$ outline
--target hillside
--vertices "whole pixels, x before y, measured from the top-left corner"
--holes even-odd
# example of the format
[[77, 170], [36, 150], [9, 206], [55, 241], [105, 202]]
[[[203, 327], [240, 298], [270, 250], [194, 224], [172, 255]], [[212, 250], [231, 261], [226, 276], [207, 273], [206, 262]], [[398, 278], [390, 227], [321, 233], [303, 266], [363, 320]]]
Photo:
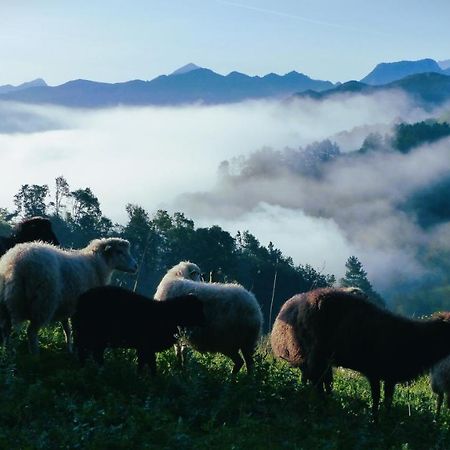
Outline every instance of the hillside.
[[319, 93], [308, 91], [296, 94], [295, 98], [302, 98], [325, 99], [333, 96], [351, 93], [372, 94], [372, 93], [397, 90], [402, 91], [414, 99], [420, 105], [425, 107], [441, 105], [450, 99], [450, 76], [437, 73], [423, 73], [409, 76], [397, 81], [380, 86], [374, 86], [356, 81], [350, 81], [342, 84], [337, 87]]
[[158, 375], [154, 378], [136, 373], [135, 352], [118, 349], [107, 354], [105, 367], [100, 370], [92, 364], [80, 369], [77, 359], [65, 351], [62, 334], [57, 327], [47, 327], [42, 334], [42, 351], [38, 359], [27, 354], [24, 334], [20, 336], [19, 351], [13, 360], [4, 357], [0, 380], [3, 387], [0, 402], [0, 447], [6, 449], [47, 449], [51, 448], [114, 449], [241, 449], [444, 449], [450, 446], [450, 413], [444, 407], [440, 419], [434, 420], [435, 401], [426, 376], [410, 384], [397, 387], [391, 412], [381, 411], [379, 424], [374, 425], [370, 419], [369, 407], [370, 391], [368, 382], [359, 375], [348, 370], [336, 370], [333, 394], [321, 399], [312, 388], [301, 383], [298, 370], [292, 369], [280, 361], [275, 361], [266, 346], [259, 349], [254, 375], [250, 377], [244, 372], [232, 378], [230, 361], [223, 356], [193, 353], [184, 371], [178, 369], [173, 349], [158, 355]]

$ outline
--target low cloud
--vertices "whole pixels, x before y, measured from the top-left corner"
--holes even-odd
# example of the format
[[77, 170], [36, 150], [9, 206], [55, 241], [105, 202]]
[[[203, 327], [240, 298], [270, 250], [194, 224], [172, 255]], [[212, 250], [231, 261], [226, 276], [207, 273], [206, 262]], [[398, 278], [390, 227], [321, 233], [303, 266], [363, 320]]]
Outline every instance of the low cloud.
[[358, 160], [333, 164], [321, 179], [296, 176], [286, 171], [273, 176], [228, 182], [218, 175], [219, 162], [241, 156], [245, 158], [257, 149], [268, 147], [279, 150], [289, 147], [294, 149], [331, 137], [345, 152], [357, 149], [369, 132], [388, 132], [393, 123], [400, 120], [415, 121], [428, 117], [429, 113], [416, 108], [406, 96], [379, 93], [375, 96], [342, 96], [323, 101], [303, 100], [284, 102], [255, 101], [232, 105], [212, 106], [117, 108], [98, 110], [84, 110], [0, 103], [0, 156], [2, 163], [2, 189], [0, 193], [0, 206], [12, 208], [13, 197], [22, 184], [52, 184], [56, 176], [64, 174], [72, 189], [89, 186], [98, 197], [105, 215], [120, 223], [125, 221], [125, 203], [138, 203], [151, 212], [161, 207], [171, 210], [182, 210], [200, 225], [218, 224], [231, 231], [248, 229], [265, 245], [271, 241], [299, 264], [309, 263], [319, 270], [341, 276], [348, 256], [357, 254], [377, 284], [382, 287], [387, 286], [389, 270], [396, 267], [410, 273], [422, 271], [415, 258], [418, 243], [425, 242], [431, 237], [416, 226], [406, 214], [399, 211], [396, 206], [408, 193], [449, 171], [448, 144], [418, 150], [408, 157], [396, 154], [373, 157], [370, 162]]

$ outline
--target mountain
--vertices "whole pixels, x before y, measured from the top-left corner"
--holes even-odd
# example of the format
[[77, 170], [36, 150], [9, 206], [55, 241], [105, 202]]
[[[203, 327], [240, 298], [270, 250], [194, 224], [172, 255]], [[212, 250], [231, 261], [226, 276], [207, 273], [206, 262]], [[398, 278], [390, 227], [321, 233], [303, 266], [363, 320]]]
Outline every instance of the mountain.
[[189, 64], [169, 75], [162, 75], [150, 81], [135, 80], [121, 83], [103, 83], [86, 80], [74, 80], [58, 86], [38, 86], [20, 90], [7, 92], [0, 95], [0, 99], [31, 103], [42, 103], [81, 107], [103, 107], [119, 105], [176, 105], [194, 103], [214, 104], [235, 102], [252, 99], [285, 97], [308, 89], [318, 91], [332, 88], [333, 84], [328, 81], [314, 80], [305, 75], [294, 71], [282, 76], [275, 74], [269, 74], [262, 77], [256, 76], [252, 77], [238, 72], [232, 72], [225, 76], [216, 73], [208, 69]]
[[416, 61], [403, 61], [388, 63], [379, 63], [367, 76], [360, 80], [363, 83], [371, 85], [384, 85], [411, 75], [430, 72], [441, 73], [443, 71], [437, 62], [432, 59], [424, 59]]
[[26, 82], [17, 86], [9, 85], [4, 85], [0, 86], [0, 94], [2, 94], [10, 92], [15, 92], [33, 87], [38, 87], [47, 86], [46, 82], [43, 79], [39, 78], [28, 82]]
[[192, 63], [189, 63], [183, 66], [171, 73], [171, 75], [178, 75], [182, 74], [195, 70], [202, 69], [202, 67], [200, 67]]
[[440, 73], [432, 73], [427, 73], [412, 75], [385, 85], [379, 86], [375, 86], [356, 81], [350, 81], [342, 84], [334, 88], [319, 93], [308, 91], [296, 94], [293, 98], [304, 98], [323, 99], [347, 93], [355, 93], [368, 94], [385, 91], [402, 91], [411, 97], [417, 104], [426, 108], [432, 106], [440, 105], [450, 100], [450, 76]]
[[438, 62], [438, 63], [441, 69], [444, 70], [450, 69], [450, 59], [447, 60], [439, 61]]

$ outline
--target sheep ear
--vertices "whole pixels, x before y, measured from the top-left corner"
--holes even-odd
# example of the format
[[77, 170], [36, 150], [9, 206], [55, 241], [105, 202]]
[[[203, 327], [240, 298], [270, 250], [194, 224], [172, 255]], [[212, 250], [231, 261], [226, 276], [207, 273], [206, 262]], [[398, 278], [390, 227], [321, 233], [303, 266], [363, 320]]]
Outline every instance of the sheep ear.
[[111, 244], [107, 244], [104, 248], [104, 253], [109, 253], [111, 252], [113, 247], [112, 246]]
[[183, 275], [182, 271], [180, 270], [179, 269], [176, 273], [176, 276], [182, 277]]

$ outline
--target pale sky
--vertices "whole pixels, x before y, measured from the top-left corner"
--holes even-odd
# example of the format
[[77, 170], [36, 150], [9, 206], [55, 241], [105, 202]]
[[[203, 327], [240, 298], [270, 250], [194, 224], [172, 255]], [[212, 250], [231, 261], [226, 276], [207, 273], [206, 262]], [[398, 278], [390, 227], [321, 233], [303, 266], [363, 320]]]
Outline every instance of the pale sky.
[[450, 0], [380, 0], [376, 2], [356, 0], [153, 0], [81, 0], [75, 1], [53, 0], [0, 0], [0, 84], [16, 84], [40, 77], [52, 85], [79, 78], [110, 82], [138, 79], [149, 80], [161, 74], [167, 74], [190, 61], [225, 75], [234, 69], [254, 76], [274, 72], [283, 74], [295, 69], [314, 78], [342, 81], [362, 78], [379, 62], [430, 57], [439, 60], [450, 59]]

